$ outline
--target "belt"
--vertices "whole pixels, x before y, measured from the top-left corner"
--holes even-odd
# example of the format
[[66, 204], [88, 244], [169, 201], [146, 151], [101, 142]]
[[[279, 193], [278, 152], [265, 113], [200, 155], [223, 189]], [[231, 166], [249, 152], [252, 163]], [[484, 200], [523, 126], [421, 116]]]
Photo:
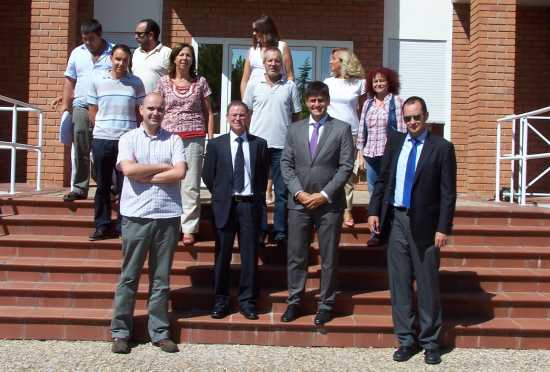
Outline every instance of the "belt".
[[239, 195], [233, 195], [232, 200], [237, 203], [246, 202], [252, 202], [254, 197], [252, 196], [254, 195], [245, 195], [247, 196]]
[[410, 209], [402, 206], [393, 206], [394, 210], [396, 210], [402, 212], [408, 212], [409, 210]]

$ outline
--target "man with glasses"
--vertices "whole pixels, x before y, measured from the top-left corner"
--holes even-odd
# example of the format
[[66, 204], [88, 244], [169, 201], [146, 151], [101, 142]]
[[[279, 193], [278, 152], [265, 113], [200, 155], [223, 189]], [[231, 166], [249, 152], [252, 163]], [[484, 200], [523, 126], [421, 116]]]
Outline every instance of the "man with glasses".
[[[381, 164], [381, 171], [369, 204], [369, 226], [374, 233], [389, 234], [387, 257], [394, 329], [399, 342], [399, 347], [392, 356], [395, 361], [402, 362], [411, 358], [417, 351], [416, 338], [425, 352], [424, 361], [428, 364], [437, 364], [441, 362], [438, 339], [442, 324], [442, 316], [439, 285], [439, 275], [440, 249], [447, 245], [448, 236], [451, 232], [456, 200], [456, 159], [453, 145], [444, 139], [429, 132], [426, 122], [428, 115], [426, 104], [422, 98], [414, 96], [404, 102], [402, 110], [407, 129], [407, 134], [393, 132], [388, 138]], [[414, 277], [416, 281], [420, 333], [417, 337], [413, 331], [415, 316], [413, 305], [412, 281]]]
[[160, 28], [158, 24], [153, 19], [144, 19], [138, 22], [134, 35], [139, 46], [134, 52], [132, 58], [132, 72], [141, 79], [145, 87], [146, 94], [152, 92], [156, 87], [157, 83], [160, 78], [168, 73], [169, 57], [171, 52], [170, 48], [163, 45], [159, 42]]

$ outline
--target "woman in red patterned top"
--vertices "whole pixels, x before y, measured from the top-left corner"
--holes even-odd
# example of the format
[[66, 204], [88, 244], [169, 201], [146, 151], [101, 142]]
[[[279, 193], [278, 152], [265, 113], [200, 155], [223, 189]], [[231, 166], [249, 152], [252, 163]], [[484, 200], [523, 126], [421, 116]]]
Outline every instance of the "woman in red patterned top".
[[185, 177], [182, 181], [181, 190], [183, 213], [181, 219], [184, 245], [192, 245], [195, 241], [194, 235], [198, 232], [200, 213], [200, 179], [204, 154], [205, 136], [212, 139], [214, 124], [212, 106], [209, 98], [211, 91], [205, 78], [197, 75], [195, 54], [191, 45], [183, 43], [174, 45], [169, 61], [169, 74], [159, 80], [156, 90], [165, 98], [165, 114], [162, 124], [163, 128], [180, 136], [183, 140], [187, 162], [188, 170]]

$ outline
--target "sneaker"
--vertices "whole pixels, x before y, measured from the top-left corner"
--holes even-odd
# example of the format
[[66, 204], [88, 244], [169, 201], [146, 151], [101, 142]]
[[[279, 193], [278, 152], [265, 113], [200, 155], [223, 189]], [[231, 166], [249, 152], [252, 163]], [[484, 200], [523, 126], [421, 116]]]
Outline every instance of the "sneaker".
[[102, 240], [110, 238], [111, 237], [107, 234], [107, 230], [104, 228], [96, 228], [96, 230], [89, 236], [89, 240], [92, 241]]
[[167, 338], [155, 343], [153, 343], [153, 345], [158, 347], [163, 351], [168, 353], [172, 353], [179, 352], [178, 346], [171, 340], [171, 339]]
[[87, 195], [71, 191], [63, 196], [63, 200], [66, 202], [71, 202], [77, 200], [82, 200], [87, 199]]
[[126, 339], [116, 338], [113, 341], [111, 349], [113, 353], [122, 354], [126, 354], [130, 353], [130, 348]]

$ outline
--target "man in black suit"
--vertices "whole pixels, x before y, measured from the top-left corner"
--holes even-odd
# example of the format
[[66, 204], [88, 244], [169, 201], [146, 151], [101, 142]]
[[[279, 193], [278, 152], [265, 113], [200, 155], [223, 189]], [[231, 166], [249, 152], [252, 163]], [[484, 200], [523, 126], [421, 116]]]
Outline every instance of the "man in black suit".
[[350, 125], [329, 116], [326, 111], [330, 103], [329, 89], [327, 85], [318, 81], [308, 83], [304, 94], [306, 104], [310, 112], [309, 117], [289, 127], [281, 162], [281, 171], [289, 192], [288, 203], [288, 260], [288, 307], [280, 320], [290, 323], [300, 315], [300, 305], [307, 279], [308, 253], [314, 225], [317, 231], [321, 258], [321, 274], [320, 297], [317, 314], [314, 319], [314, 324], [320, 326], [332, 319], [332, 310], [336, 296], [337, 248], [339, 244], [343, 213], [346, 203], [344, 187], [351, 174], [353, 166], [353, 143]]
[[447, 244], [448, 236], [451, 232], [456, 200], [456, 159], [453, 145], [444, 139], [429, 132], [426, 123], [428, 116], [426, 104], [422, 98], [414, 96], [407, 99], [403, 105], [403, 112], [408, 134], [392, 133], [388, 139], [381, 166], [381, 173], [370, 201], [368, 223], [373, 232], [389, 235], [387, 255], [394, 330], [400, 345], [393, 355], [394, 360], [400, 362], [408, 360], [417, 350], [413, 328], [415, 317], [412, 301], [412, 280], [416, 279], [420, 332], [417, 340], [425, 352], [425, 361], [428, 365], [441, 363], [438, 339], [442, 323], [439, 283], [439, 250]]
[[215, 275], [214, 280], [215, 302], [211, 316], [217, 319], [225, 317], [229, 311], [230, 266], [235, 235], [238, 234], [241, 262], [241, 271], [239, 293], [239, 305], [241, 314], [251, 320], [258, 319], [255, 303], [257, 296], [256, 278], [257, 268], [257, 250], [259, 243], [259, 234], [261, 210], [265, 207], [265, 192], [267, 183], [269, 159], [266, 140], [247, 133], [247, 125], [249, 117], [247, 106], [239, 101], [234, 101], [229, 104], [227, 111], [227, 120], [230, 124], [230, 132], [208, 142], [202, 175], [203, 180], [212, 195], [212, 209], [216, 235]]

